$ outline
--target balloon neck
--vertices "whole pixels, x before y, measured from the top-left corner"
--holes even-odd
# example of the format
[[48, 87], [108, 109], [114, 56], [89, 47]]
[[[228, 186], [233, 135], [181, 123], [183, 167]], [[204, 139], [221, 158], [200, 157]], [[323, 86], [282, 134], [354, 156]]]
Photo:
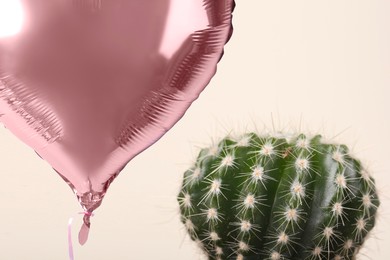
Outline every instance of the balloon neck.
[[91, 224], [90, 219], [93, 215], [93, 211], [100, 206], [104, 197], [105, 193], [106, 192], [102, 192], [91, 191], [81, 194], [77, 194], [78, 199], [80, 203], [84, 210], [83, 214], [84, 214], [83, 220], [83, 224], [79, 232], [79, 236], [78, 236], [80, 245], [84, 245], [88, 241], [89, 232]]

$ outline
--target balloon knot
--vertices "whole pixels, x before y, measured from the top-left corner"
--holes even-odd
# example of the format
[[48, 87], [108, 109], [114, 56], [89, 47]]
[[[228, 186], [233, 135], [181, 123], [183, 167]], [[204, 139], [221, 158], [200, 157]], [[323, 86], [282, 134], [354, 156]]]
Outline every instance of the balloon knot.
[[88, 217], [93, 217], [94, 215], [94, 213], [93, 212], [85, 211], [83, 212], [79, 212], [79, 214], [82, 214]]

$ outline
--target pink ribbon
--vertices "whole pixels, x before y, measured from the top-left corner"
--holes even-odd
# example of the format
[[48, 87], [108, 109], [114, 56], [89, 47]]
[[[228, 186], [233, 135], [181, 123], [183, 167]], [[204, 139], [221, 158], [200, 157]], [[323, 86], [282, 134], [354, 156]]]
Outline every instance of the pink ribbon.
[[[69, 258], [70, 260], [74, 260], [74, 256], [72, 238], [72, 234], [71, 230], [74, 217], [72, 217], [69, 219], [68, 226], [68, 246]], [[79, 235], [79, 240], [82, 245], [85, 243], [88, 237], [89, 227], [84, 222], [80, 230]], [[86, 211], [84, 212], [80, 212], [77, 214], [83, 214], [84, 216], [89, 218], [95, 215], [91, 212]], [[81, 242], [80, 237], [82, 237], [82, 241]]]

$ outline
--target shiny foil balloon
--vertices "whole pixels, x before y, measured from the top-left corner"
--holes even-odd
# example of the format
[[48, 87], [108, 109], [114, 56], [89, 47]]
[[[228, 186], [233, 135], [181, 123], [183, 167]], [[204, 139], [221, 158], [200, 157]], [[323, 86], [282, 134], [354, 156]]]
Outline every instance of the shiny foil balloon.
[[[231, 22], [234, 0], [0, 0], [0, 121], [19, 138], [30, 146], [59, 173], [74, 191], [85, 211], [90, 213], [100, 205], [109, 185], [131, 159], [156, 141], [181, 118], [186, 110], [208, 83], [216, 71], [216, 65], [232, 32]], [[85, 228], [89, 228], [89, 214], [84, 217]]]

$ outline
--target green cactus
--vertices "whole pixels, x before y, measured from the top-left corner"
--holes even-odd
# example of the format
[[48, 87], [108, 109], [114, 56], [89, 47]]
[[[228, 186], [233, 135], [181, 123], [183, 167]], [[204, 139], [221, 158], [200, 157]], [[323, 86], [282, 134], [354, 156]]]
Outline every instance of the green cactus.
[[215, 145], [201, 150], [194, 166], [185, 172], [182, 188], [178, 196], [182, 221], [190, 236], [212, 260], [232, 259], [236, 260], [283, 259], [354, 259], [369, 232], [374, 226], [376, 213], [379, 203], [374, 181], [358, 160], [349, 155], [347, 147], [343, 145], [327, 144], [321, 142], [321, 136], [309, 138], [302, 134], [288, 139], [283, 137], [263, 136], [251, 133], [236, 139], [227, 137]]

